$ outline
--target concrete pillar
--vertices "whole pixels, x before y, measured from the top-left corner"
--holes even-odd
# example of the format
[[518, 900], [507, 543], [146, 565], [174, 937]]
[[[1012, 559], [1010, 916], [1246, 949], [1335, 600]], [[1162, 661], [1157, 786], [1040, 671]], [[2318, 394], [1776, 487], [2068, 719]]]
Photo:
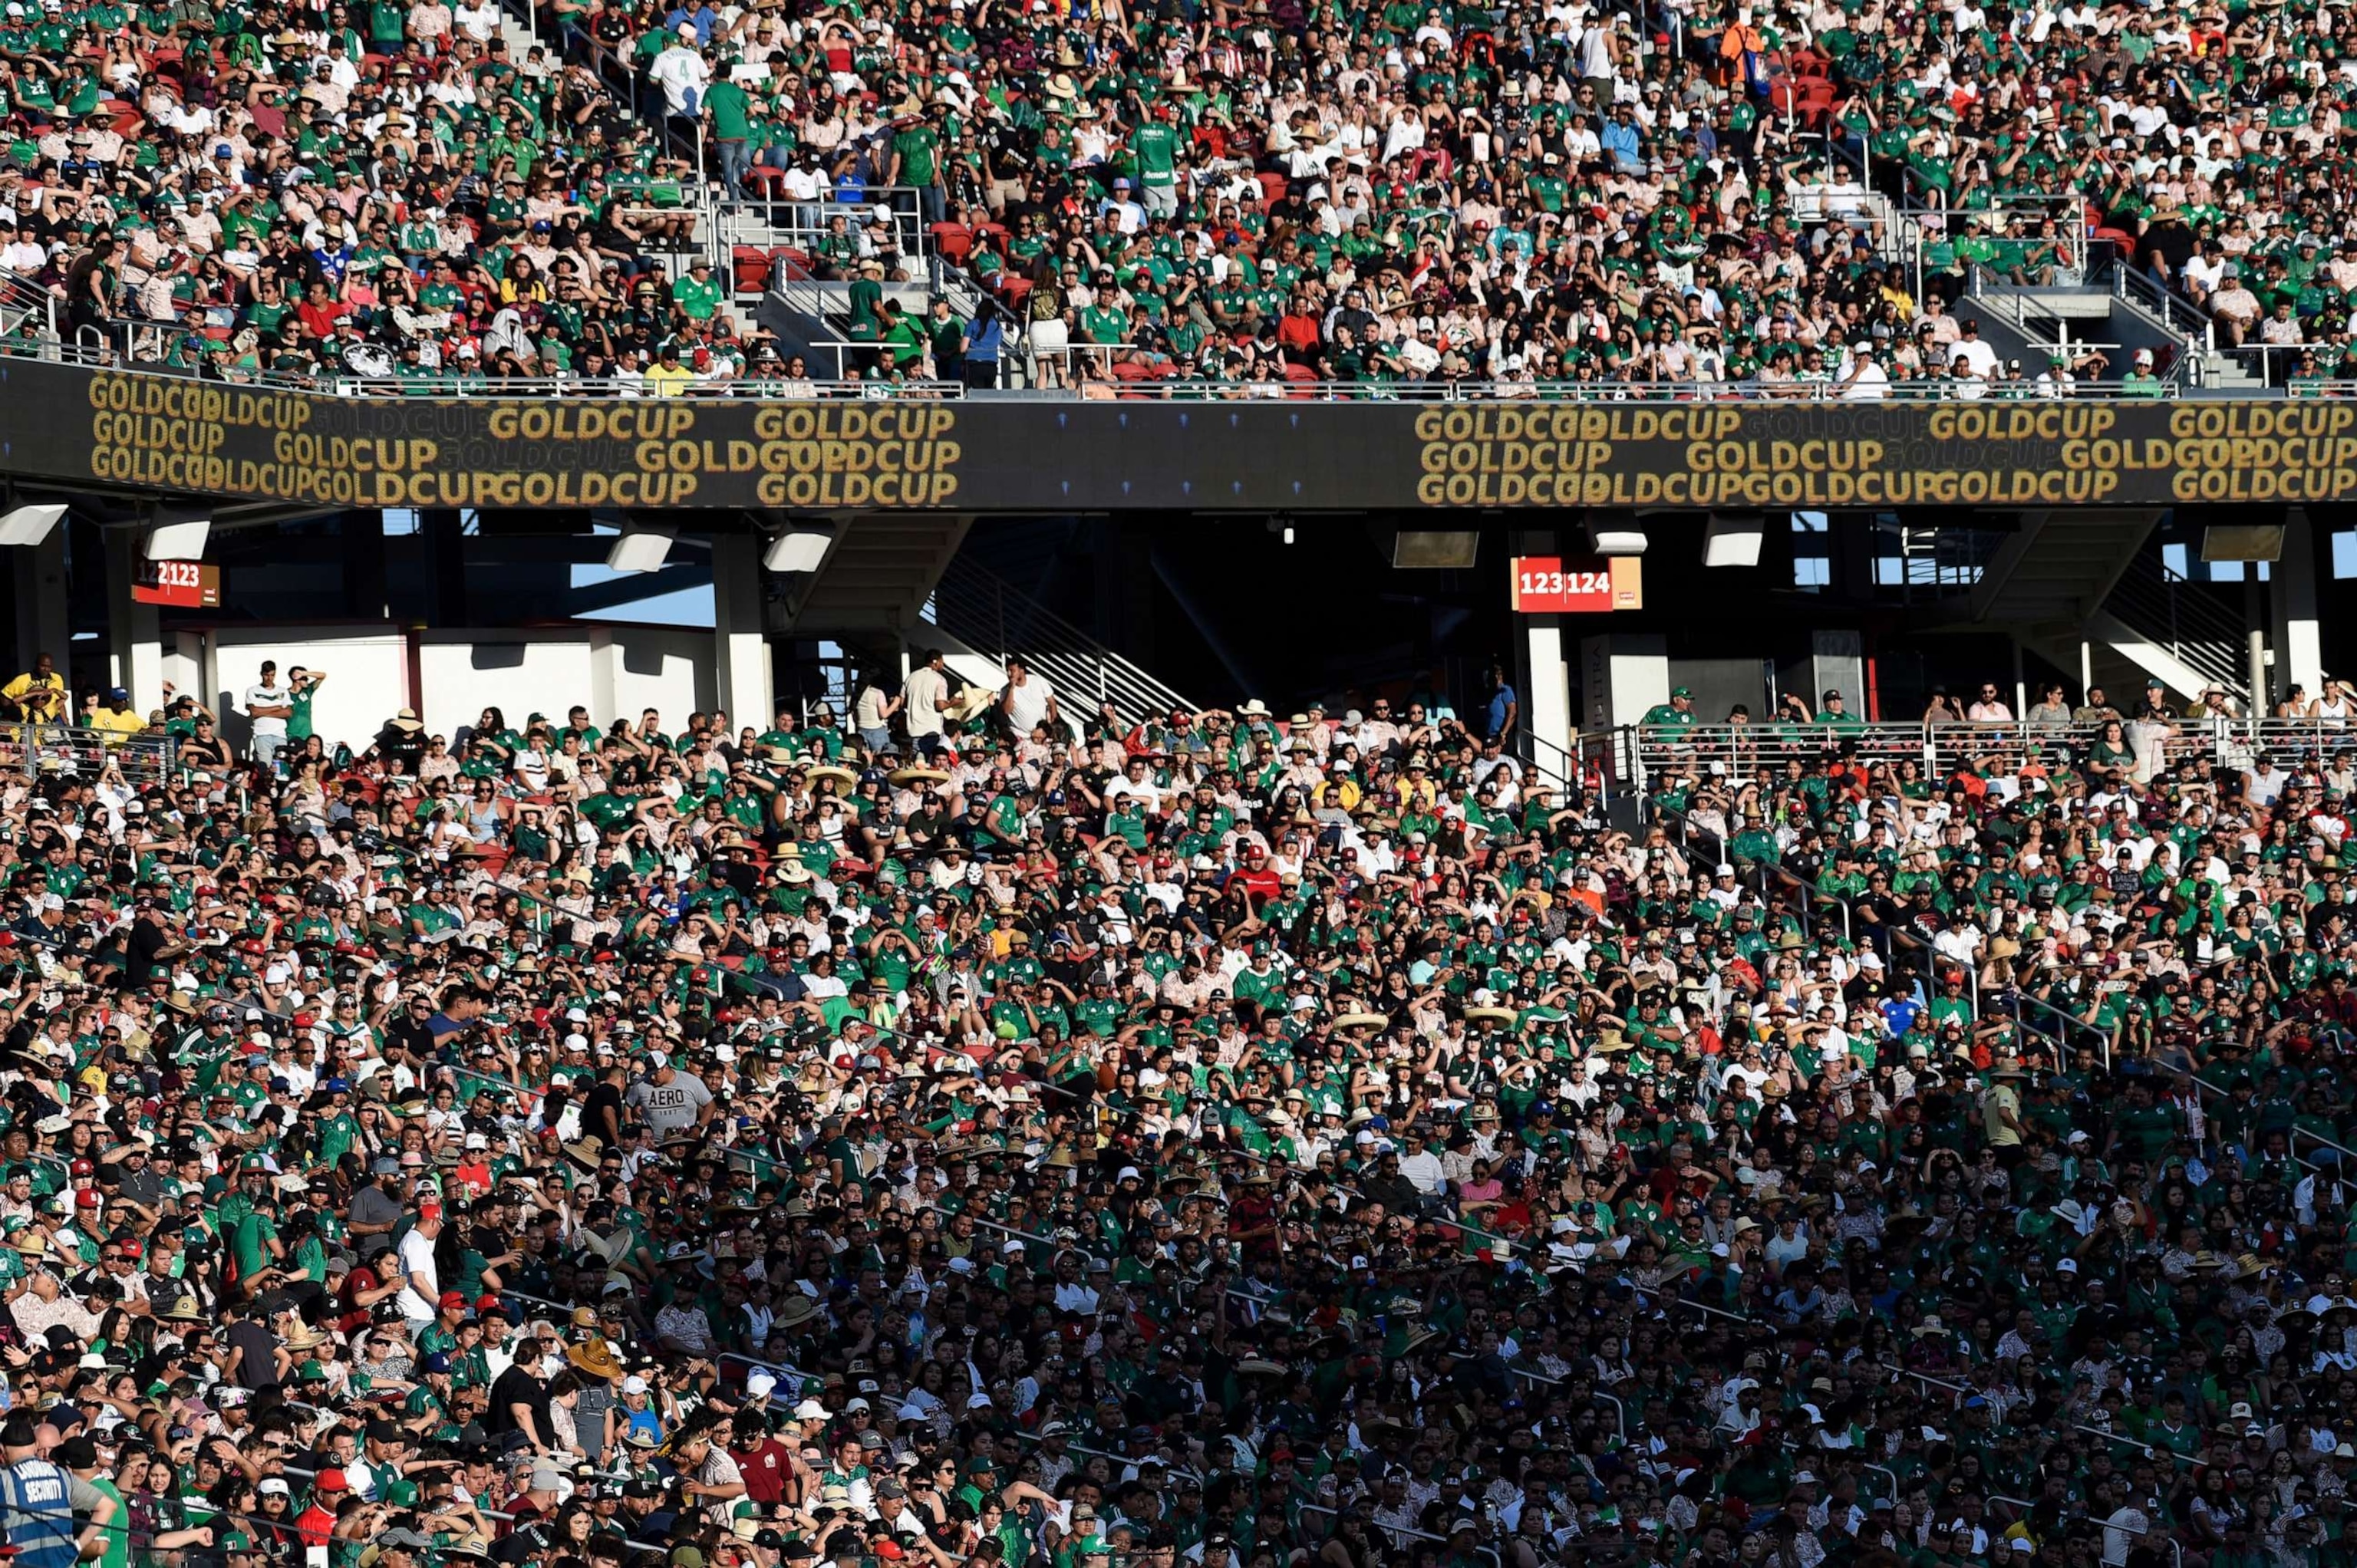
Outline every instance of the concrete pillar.
[[2276, 650], [2276, 679], [2278, 693], [2298, 683], [2312, 700], [2321, 693], [2323, 667], [2317, 594], [2316, 542], [2309, 514], [2303, 507], [2287, 508], [2282, 554], [2270, 572], [2271, 608]]
[[68, 619], [67, 538], [69, 524], [61, 519], [40, 545], [10, 549], [0, 553], [13, 575], [16, 639], [11, 672], [31, 670], [36, 654], [46, 652], [52, 656], [59, 671], [70, 673], [70, 628]]
[[726, 711], [732, 730], [748, 725], [759, 731], [768, 729], [773, 714], [774, 685], [764, 619], [760, 539], [749, 533], [716, 534], [712, 541], [714, 588], [714, 639], [717, 702]]
[[[103, 531], [108, 599], [109, 683], [127, 689], [135, 708], [145, 714], [163, 705], [164, 652], [157, 607], [131, 598], [142, 553], [143, 533], [135, 529], [110, 529]], [[210, 703], [211, 693], [197, 693], [199, 701]]]

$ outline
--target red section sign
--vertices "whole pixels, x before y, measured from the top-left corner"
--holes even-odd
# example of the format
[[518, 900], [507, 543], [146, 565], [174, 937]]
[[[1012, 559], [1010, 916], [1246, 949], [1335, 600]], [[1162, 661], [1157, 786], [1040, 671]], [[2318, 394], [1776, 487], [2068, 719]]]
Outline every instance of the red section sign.
[[1516, 612], [1540, 614], [1581, 614], [1642, 608], [1641, 560], [1634, 556], [1577, 558], [1517, 557], [1512, 560], [1512, 606]]
[[221, 606], [221, 571], [217, 565], [183, 561], [141, 562], [132, 589], [132, 598], [137, 602], [182, 608], [212, 608]]

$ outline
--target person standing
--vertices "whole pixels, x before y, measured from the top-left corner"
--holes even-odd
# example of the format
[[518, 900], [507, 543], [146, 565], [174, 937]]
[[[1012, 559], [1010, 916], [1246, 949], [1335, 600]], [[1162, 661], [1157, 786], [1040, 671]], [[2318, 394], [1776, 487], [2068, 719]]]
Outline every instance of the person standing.
[[879, 675], [871, 670], [863, 676], [854, 699], [854, 724], [863, 746], [872, 752], [880, 753], [888, 749], [891, 743], [889, 725], [891, 717], [901, 711], [905, 698], [889, 694]]
[[327, 671], [295, 666], [289, 670], [289, 714], [286, 723], [286, 738], [288, 745], [298, 749], [316, 733], [313, 706], [317, 688], [328, 678]]
[[[0, 1474], [0, 1507], [5, 1508], [5, 1537], [22, 1568], [70, 1568], [98, 1543], [117, 1515], [117, 1504], [103, 1493], [38, 1453], [36, 1429], [28, 1413], [12, 1415], [0, 1432], [0, 1451], [4, 1451], [7, 1468]], [[90, 1522], [77, 1530], [76, 1513], [87, 1514]]]
[[744, 177], [750, 165], [751, 102], [744, 89], [731, 76], [723, 75], [713, 81], [703, 95], [703, 112], [711, 122], [718, 156], [718, 170], [725, 190], [733, 199], [744, 198]]
[[1484, 718], [1484, 738], [1507, 743], [1511, 741], [1520, 717], [1518, 694], [1507, 679], [1501, 664], [1492, 663], [1488, 671], [1488, 688]]
[[294, 712], [290, 689], [278, 683], [275, 661], [266, 660], [261, 665], [259, 682], [246, 690], [244, 699], [252, 727], [250, 755], [254, 761], [274, 768], [288, 739], [288, 721]]
[[31, 669], [0, 687], [0, 699], [14, 706], [16, 717], [34, 723], [59, 724], [68, 706], [70, 693], [64, 677], [57, 671], [52, 654], [43, 652], [37, 654]]
[[440, 1206], [427, 1203], [420, 1208], [416, 1220], [396, 1245], [397, 1274], [404, 1285], [395, 1302], [414, 1333], [432, 1322], [438, 1310], [441, 1294], [436, 1244], [444, 1220]]
[[942, 744], [945, 725], [944, 713], [951, 703], [944, 656], [940, 650], [921, 650], [917, 666], [905, 682], [900, 700], [905, 712], [905, 727], [912, 747], [930, 757]]
[[1022, 656], [1011, 656], [1006, 663], [1009, 681], [1000, 698], [1000, 709], [1012, 736], [1018, 741], [1029, 736], [1033, 729], [1044, 724], [1054, 729], [1061, 725], [1054, 687], [1047, 677], [1033, 671]]

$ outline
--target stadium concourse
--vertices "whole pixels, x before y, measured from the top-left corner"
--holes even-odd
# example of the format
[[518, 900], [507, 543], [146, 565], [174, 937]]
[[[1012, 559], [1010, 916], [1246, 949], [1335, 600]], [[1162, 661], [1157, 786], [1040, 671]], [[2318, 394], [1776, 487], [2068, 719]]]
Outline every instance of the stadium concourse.
[[1695, 726], [1683, 689], [1624, 740], [1633, 774], [1570, 785], [1519, 763], [1515, 692], [1397, 692], [1365, 709], [1063, 714], [1043, 680], [965, 691], [923, 659], [910, 676], [764, 729], [719, 714], [483, 713], [447, 736], [399, 711], [371, 735], [315, 733], [318, 671], [271, 670], [242, 697], [253, 747], [234, 754], [193, 698], [144, 721], [119, 691], [78, 697], [43, 663], [5, 685], [4, 1287], [1, 1530], [25, 1563], [662, 1566], [926, 1562], [939, 1568], [1521, 1568], [1605, 1563], [1684, 1568], [2251, 1568], [2340, 1563], [2356, 1452], [2345, 1149], [2351, 1137], [2347, 687], [2243, 746], [2217, 717], [2050, 698], [2017, 724], [1995, 694], [1927, 741], [1824, 709], [1736, 736]]

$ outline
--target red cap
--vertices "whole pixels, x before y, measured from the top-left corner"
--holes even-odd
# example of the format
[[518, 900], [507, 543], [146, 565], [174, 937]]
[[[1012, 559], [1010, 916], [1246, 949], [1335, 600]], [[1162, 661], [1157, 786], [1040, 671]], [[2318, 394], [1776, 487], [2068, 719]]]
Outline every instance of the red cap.
[[94, 1176], [94, 1164], [86, 1158], [77, 1158], [70, 1163], [69, 1174], [72, 1176]]
[[461, 1292], [454, 1291], [445, 1292], [440, 1297], [439, 1304], [443, 1309], [462, 1309], [468, 1305], [468, 1300]]
[[342, 1493], [350, 1489], [345, 1472], [339, 1468], [327, 1468], [318, 1472], [314, 1480], [314, 1491], [325, 1494]]
[[476, 1310], [479, 1312], [488, 1312], [500, 1305], [500, 1298], [493, 1294], [486, 1294], [478, 1298], [475, 1304]]
[[95, 1208], [101, 1207], [102, 1199], [100, 1194], [93, 1189], [83, 1189], [77, 1194], [77, 1208]]

